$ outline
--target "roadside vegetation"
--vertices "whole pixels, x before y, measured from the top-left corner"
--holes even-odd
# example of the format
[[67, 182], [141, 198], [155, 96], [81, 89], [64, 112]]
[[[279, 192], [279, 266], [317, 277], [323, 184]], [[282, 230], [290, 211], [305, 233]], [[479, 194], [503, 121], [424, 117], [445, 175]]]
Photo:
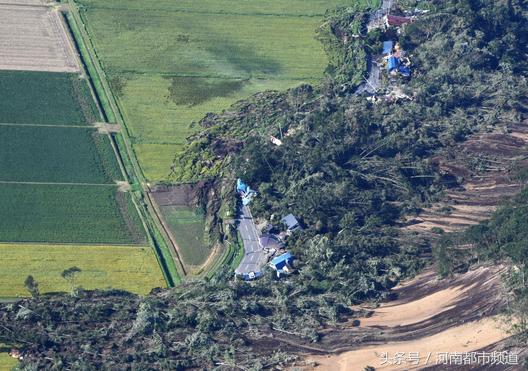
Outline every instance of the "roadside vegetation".
[[[252, 213], [263, 221], [292, 212], [300, 219], [305, 228], [287, 240], [288, 247], [297, 257], [297, 273], [277, 282], [271, 272], [252, 284], [232, 279], [232, 270], [222, 270], [209, 279], [195, 280], [169, 290], [158, 290], [146, 297], [113, 291], [81, 291], [0, 306], [0, 341], [21, 348], [25, 355], [22, 366], [48, 368], [59, 365], [79, 369], [129, 367], [141, 369], [232, 368], [262, 369], [290, 363], [313, 342], [325, 341], [331, 329], [361, 313], [351, 309], [354, 304], [387, 298], [392, 287], [430, 262], [431, 242], [409, 238], [398, 230], [403, 217], [415, 215], [422, 208], [441, 198], [444, 190], [459, 183], [435, 167], [433, 159], [475, 133], [508, 129], [508, 124], [526, 120], [526, 55], [527, 11], [521, 1], [429, 0], [431, 11], [404, 29], [398, 38], [403, 48], [414, 57], [412, 80], [397, 83], [412, 100], [393, 103], [382, 100], [376, 104], [354, 94], [356, 68], [364, 68], [355, 58], [333, 47], [326, 47], [334, 64], [319, 86], [303, 85], [284, 92], [263, 92], [237, 103], [221, 114], [208, 114], [200, 123], [200, 131], [189, 139], [182, 156], [174, 163], [174, 178], [197, 179], [207, 176], [230, 182], [241, 176], [260, 193], [252, 205]], [[519, 266], [524, 263], [521, 226], [524, 211], [514, 209], [482, 229], [482, 239], [476, 239], [491, 253], [511, 259]], [[366, 19], [366, 13], [352, 16], [346, 8], [328, 14], [323, 23], [344, 47], [353, 37], [358, 19]], [[382, 39], [374, 33], [360, 43], [367, 49], [379, 49]], [[281, 147], [270, 144], [270, 135], [283, 139]], [[224, 208], [217, 207], [216, 217], [222, 220]], [[515, 289], [524, 296], [525, 281]], [[352, 69], [337, 62], [358, 65]], [[494, 237], [499, 227], [501, 240]], [[226, 235], [218, 229], [220, 241]]]

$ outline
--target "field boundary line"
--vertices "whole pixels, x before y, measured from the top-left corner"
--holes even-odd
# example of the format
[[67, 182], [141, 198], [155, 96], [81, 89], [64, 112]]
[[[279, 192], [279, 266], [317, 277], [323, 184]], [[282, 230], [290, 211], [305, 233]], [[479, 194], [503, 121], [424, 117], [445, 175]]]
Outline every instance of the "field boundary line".
[[18, 7], [33, 8], [37, 8], [39, 9], [44, 8], [48, 8], [51, 6], [48, 4], [24, 4], [10, 3], [0, 2], [0, 6], [11, 6]]
[[95, 126], [87, 124], [88, 125], [65, 125], [43, 124], [37, 124], [17, 123], [0, 123], [0, 126], [7, 126], [14, 127], [18, 126], [23, 127], [31, 127], [62, 128], [72, 128], [89, 129], [93, 129], [98, 130]]
[[73, 248], [76, 247], [85, 248], [90, 247], [99, 248], [106, 247], [111, 248], [128, 249], [150, 249], [150, 246], [141, 245], [137, 245], [123, 244], [124, 245], [116, 244], [110, 244], [88, 243], [62, 243], [40, 242], [10, 242], [2, 241], [0, 244], [0, 248], [13, 246], [30, 247], [42, 246], [45, 247], [69, 247]]
[[87, 186], [114, 187], [118, 188], [120, 184], [112, 183], [79, 183], [57, 182], [34, 182], [30, 181], [26, 182], [22, 181], [12, 181], [0, 180], [0, 184], [10, 184], [14, 185], [18, 184], [25, 185], [49, 185], [72, 186]]
[[148, 70], [120, 69], [115, 70], [119, 72], [134, 75], [153, 76], [156, 75], [164, 77], [171, 77], [194, 78], [212, 79], [233, 80], [252, 81], [250, 80], [265, 81], [300, 81], [298, 82], [313, 80], [319, 80], [321, 76], [304, 76], [300, 77], [298, 76], [286, 77], [288, 76], [280, 77], [270, 77], [250, 75], [242, 75], [238, 76], [228, 75], [210, 75], [190, 74], [174, 72], [160, 72]]

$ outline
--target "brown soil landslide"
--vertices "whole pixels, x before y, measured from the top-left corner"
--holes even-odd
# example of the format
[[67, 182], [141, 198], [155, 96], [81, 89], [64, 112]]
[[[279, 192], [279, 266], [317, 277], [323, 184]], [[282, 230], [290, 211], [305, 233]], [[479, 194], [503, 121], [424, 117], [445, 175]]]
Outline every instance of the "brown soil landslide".
[[[325, 341], [331, 346], [336, 354], [328, 356], [322, 355], [307, 357], [320, 365], [317, 369], [324, 370], [363, 370], [367, 365], [382, 370], [422, 369], [427, 365], [434, 366], [441, 352], [467, 352], [476, 351], [498, 342], [509, 336], [498, 314], [503, 303], [500, 278], [503, 267], [481, 267], [447, 280], [438, 279], [433, 269], [429, 269], [412, 280], [401, 285], [394, 290], [398, 300], [384, 303], [354, 324], [340, 332], [340, 337], [329, 335]], [[385, 362], [384, 354], [393, 359], [397, 353], [405, 353], [405, 358], [420, 356], [421, 363], [404, 362], [397, 366], [394, 362]]]
[[[500, 275], [506, 271], [502, 266], [492, 265], [480, 267], [444, 280], [438, 279], [432, 266], [411, 281], [400, 284], [394, 291], [395, 300], [384, 303], [347, 327], [329, 330], [324, 336], [317, 352], [305, 349], [307, 365], [313, 362], [318, 370], [364, 370], [368, 365], [377, 370], [414, 370], [430, 368], [436, 370], [461, 369], [454, 366], [438, 364], [441, 353], [463, 353], [487, 350], [499, 350], [509, 336], [504, 320], [499, 314], [506, 301]], [[518, 170], [528, 166], [526, 151], [528, 140], [528, 124], [512, 124], [496, 132], [476, 134], [457, 146], [449, 155], [436, 157], [433, 162], [444, 178], [452, 183], [441, 203], [422, 211], [418, 216], [402, 223], [403, 237], [421, 236], [431, 241], [435, 238], [434, 228], [440, 228], [446, 232], [458, 231], [488, 218], [502, 200], [518, 193], [523, 186], [516, 175]], [[493, 369], [516, 370], [522, 366], [505, 367]], [[467, 366], [463, 369], [480, 369]]]

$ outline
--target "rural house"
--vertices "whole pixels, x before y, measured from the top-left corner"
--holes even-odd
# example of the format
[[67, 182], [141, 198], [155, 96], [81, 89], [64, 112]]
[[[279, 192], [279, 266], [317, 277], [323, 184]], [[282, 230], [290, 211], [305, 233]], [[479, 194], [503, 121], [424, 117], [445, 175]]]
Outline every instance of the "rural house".
[[286, 225], [287, 229], [289, 232], [293, 232], [297, 230], [302, 229], [298, 221], [294, 215], [292, 214], [288, 214], [288, 215], [284, 217], [281, 221], [282, 223]]
[[287, 252], [275, 258], [270, 262], [270, 266], [275, 270], [278, 278], [279, 278], [283, 275], [287, 275], [293, 272], [293, 264], [294, 256], [289, 252]]
[[386, 27], [400, 27], [404, 25], [412, 22], [412, 19], [407, 17], [391, 15], [387, 15], [385, 18]]

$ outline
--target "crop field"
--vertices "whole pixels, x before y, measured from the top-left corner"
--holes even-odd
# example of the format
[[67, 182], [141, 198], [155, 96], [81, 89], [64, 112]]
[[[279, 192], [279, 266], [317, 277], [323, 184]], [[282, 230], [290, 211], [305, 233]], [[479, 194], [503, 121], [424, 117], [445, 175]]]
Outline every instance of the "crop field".
[[64, 291], [70, 291], [70, 284], [61, 277], [61, 273], [71, 267], [76, 266], [81, 269], [75, 284], [86, 289], [106, 288], [121, 289], [140, 294], [147, 294], [152, 289], [158, 287], [167, 287], [153, 251], [150, 247], [125, 246], [57, 245], [32, 245], [0, 244], [0, 254], [2, 258], [2, 269], [0, 269], [0, 295], [5, 297], [28, 296], [28, 292], [24, 286], [24, 281], [28, 275], [32, 275], [37, 282], [41, 293]]
[[146, 177], [151, 180], [162, 180], [167, 178], [172, 161], [186, 139], [195, 129], [190, 127], [191, 122], [200, 120], [207, 112], [217, 112], [229, 107], [233, 103], [259, 91], [270, 89], [282, 90], [306, 82], [316, 82], [322, 77], [327, 61], [315, 32], [327, 8], [353, 4], [356, 0], [291, 0], [243, 1], [225, 0], [179, 1], [163, 0], [147, 4], [138, 0], [118, 0], [110, 2], [102, 0], [78, 0], [84, 7], [82, 16], [124, 115], [125, 121], [130, 130], [134, 149]]
[[4, 125], [0, 124], [0, 181], [38, 182], [81, 183], [113, 183], [117, 180], [123, 180], [108, 137], [100, 134], [94, 129], [88, 127], [84, 128], [52, 126], [34, 126]]
[[0, 346], [0, 371], [10, 371], [13, 367], [17, 365], [17, 360], [9, 356], [9, 354], [10, 348], [2, 345], [1, 343]]
[[208, 257], [210, 250], [204, 241], [205, 224], [203, 216], [198, 214], [192, 208], [181, 206], [161, 206], [160, 208], [164, 218], [174, 236], [182, 254], [182, 258], [187, 265], [192, 265], [197, 266], [203, 263]]
[[[201, 78], [186, 78], [154, 76], [138, 76], [126, 82], [122, 102], [126, 121], [135, 140], [135, 149], [147, 177], [154, 180], [165, 179], [169, 173], [169, 169], [176, 154], [180, 150], [186, 139], [195, 129], [191, 128], [189, 124], [199, 120], [208, 112], [218, 112], [235, 102], [257, 92], [269, 89], [285, 89], [295, 84], [293, 80], [244, 80]], [[158, 99], [168, 92], [174, 94], [168, 99]]]
[[91, 123], [97, 120], [98, 114], [94, 103], [90, 95], [86, 81], [80, 78], [78, 74], [41, 72], [15, 71], [0, 71], [0, 123], [13, 123], [59, 125], [77, 125]]
[[2, 45], [2, 52], [0, 56], [0, 69], [19, 70], [53, 71], [58, 72], [77, 72], [79, 68], [73, 47], [61, 21], [59, 12], [49, 7], [27, 5], [41, 5], [43, 1], [31, 0], [9, 0], [8, 2], [4, 1], [0, 5], [0, 45]]
[[118, 191], [116, 186], [110, 185], [91, 186], [77, 185], [37, 184], [24, 184], [0, 183], [0, 242], [38, 242], [61, 243], [86, 243], [131, 244], [144, 242], [144, 231], [138, 220], [137, 213], [131, 207], [128, 194]]
[[[300, 16], [315, 16], [320, 17], [324, 15], [326, 10], [357, 3], [379, 5], [380, 0], [262, 0], [258, 1], [254, 0], [245, 1], [233, 0], [158, 0], [149, 4], [148, 9], [160, 11], [175, 11], [195, 13], [220, 14], [255, 15]], [[143, 0], [112, 0], [111, 2], [99, 0], [80, 0], [79, 2], [90, 7], [113, 9], [145, 10], [145, 4]]]

